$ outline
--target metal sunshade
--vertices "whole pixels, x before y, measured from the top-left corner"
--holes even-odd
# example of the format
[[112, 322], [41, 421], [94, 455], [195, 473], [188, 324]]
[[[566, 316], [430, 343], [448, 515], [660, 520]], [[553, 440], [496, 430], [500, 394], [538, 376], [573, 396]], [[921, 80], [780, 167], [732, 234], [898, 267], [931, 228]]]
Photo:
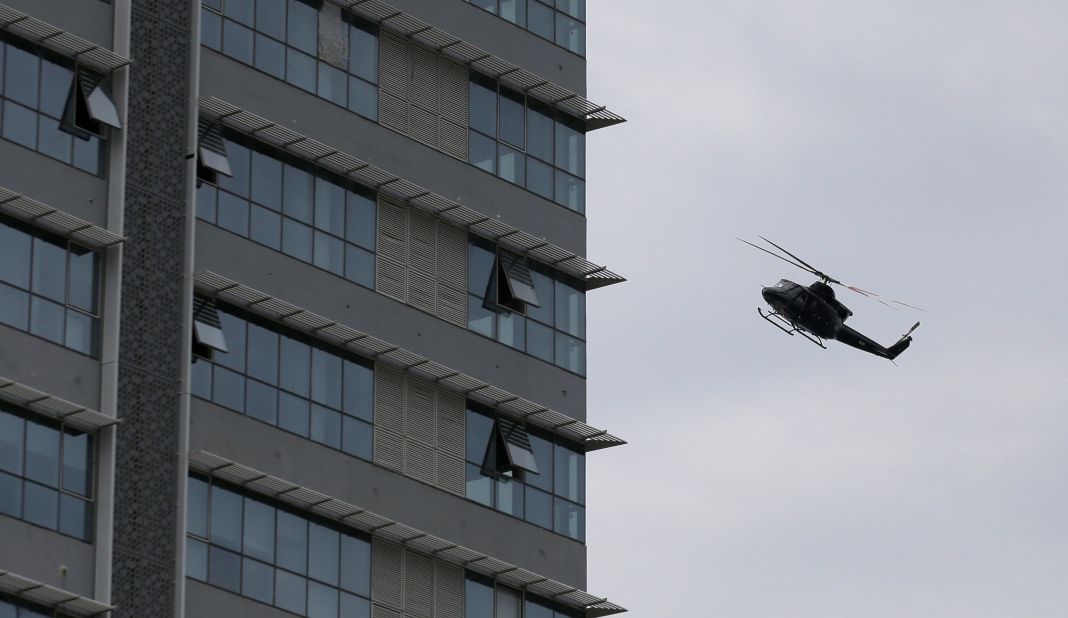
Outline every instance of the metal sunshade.
[[130, 61], [99, 45], [95, 44], [3, 4], [0, 4], [0, 28], [20, 38], [36, 43], [106, 74], [128, 65]]
[[61, 422], [71, 427], [92, 433], [120, 422], [118, 418], [111, 417], [94, 410], [68, 401], [7, 378], [0, 377], [0, 399], [30, 411]]
[[105, 229], [4, 187], [0, 187], [0, 211], [26, 222], [94, 248], [102, 249], [124, 242], [124, 238]]

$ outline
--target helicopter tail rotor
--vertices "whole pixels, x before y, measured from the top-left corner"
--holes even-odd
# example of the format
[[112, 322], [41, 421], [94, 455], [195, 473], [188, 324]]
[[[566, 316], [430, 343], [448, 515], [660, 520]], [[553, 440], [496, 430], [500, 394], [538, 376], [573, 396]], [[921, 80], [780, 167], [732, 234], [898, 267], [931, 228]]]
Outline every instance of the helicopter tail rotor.
[[898, 342], [886, 349], [888, 359], [892, 361], [909, 347], [912, 341], [911, 334], [919, 327], [920, 323], [916, 322], [901, 338]]

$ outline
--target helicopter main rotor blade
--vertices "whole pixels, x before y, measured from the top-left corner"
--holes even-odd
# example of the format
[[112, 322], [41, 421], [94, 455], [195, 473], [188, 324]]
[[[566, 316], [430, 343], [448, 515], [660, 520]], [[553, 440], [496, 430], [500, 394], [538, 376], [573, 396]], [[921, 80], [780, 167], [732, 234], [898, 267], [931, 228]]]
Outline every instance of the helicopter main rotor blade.
[[748, 241], [735, 237], [737, 240], [766, 253], [795, 266], [812, 274], [819, 276], [819, 273], [811, 268], [793, 261]]
[[827, 275], [818, 269], [809, 264], [800, 258], [779, 245], [760, 235], [761, 239], [782, 251], [799, 262], [804, 265], [814, 274], [828, 281], [828, 282], [843, 285], [841, 282]]

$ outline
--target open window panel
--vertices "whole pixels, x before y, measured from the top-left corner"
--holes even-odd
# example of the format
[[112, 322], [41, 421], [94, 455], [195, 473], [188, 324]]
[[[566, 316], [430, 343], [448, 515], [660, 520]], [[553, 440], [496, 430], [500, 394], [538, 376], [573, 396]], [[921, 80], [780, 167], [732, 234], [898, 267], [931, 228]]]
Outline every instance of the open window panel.
[[515, 478], [520, 472], [532, 474], [539, 474], [528, 433], [522, 426], [510, 420], [498, 418], [495, 422], [483, 462], [483, 473], [492, 476], [501, 476]]
[[484, 298], [486, 308], [495, 311], [505, 310], [525, 315], [527, 306], [540, 307], [528, 261], [526, 257], [499, 247]]
[[199, 357], [211, 360], [215, 351], [224, 353], [228, 351], [216, 304], [214, 299], [205, 297], [195, 297], [193, 308], [193, 347], [194, 361]]
[[61, 129], [81, 139], [86, 140], [93, 136], [103, 137], [104, 125], [118, 129], [122, 128], [118, 112], [106, 89], [107, 78], [79, 66], [75, 71], [64, 109]]
[[232, 177], [233, 175], [227, 154], [225, 143], [217, 126], [201, 124], [198, 130], [199, 137], [198, 142], [197, 171], [198, 187], [200, 182], [206, 182], [210, 184], [217, 184], [219, 175]]

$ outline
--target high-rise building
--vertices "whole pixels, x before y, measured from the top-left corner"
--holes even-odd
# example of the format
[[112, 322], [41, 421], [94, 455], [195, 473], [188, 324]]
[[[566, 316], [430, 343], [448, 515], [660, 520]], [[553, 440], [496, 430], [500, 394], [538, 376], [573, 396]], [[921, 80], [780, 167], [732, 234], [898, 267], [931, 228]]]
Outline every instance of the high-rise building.
[[609, 615], [626, 610], [586, 589], [585, 457], [624, 441], [587, 423], [585, 294], [624, 279], [586, 259], [585, 144], [586, 133], [624, 120], [586, 97], [585, 0], [0, 0], [0, 616], [400, 618], [554, 618]]

